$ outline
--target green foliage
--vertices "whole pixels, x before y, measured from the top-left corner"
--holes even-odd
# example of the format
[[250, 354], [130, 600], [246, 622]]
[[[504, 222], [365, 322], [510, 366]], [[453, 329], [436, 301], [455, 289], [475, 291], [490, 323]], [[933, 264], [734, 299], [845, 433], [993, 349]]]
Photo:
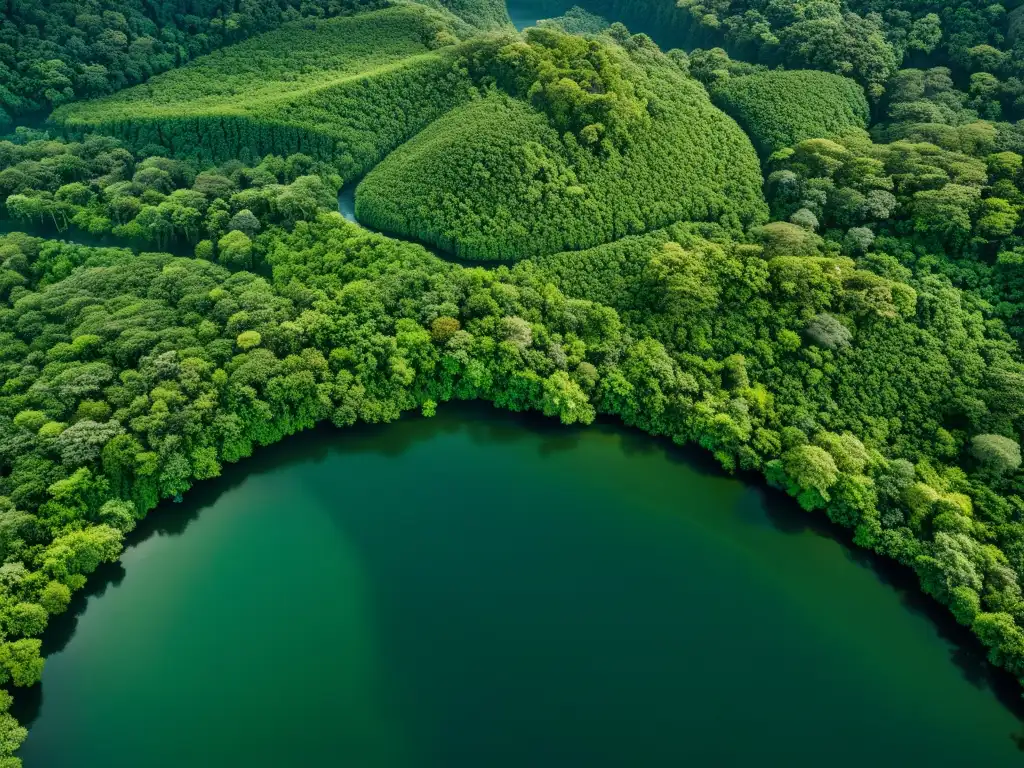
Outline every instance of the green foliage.
[[23, 639], [0, 644], [0, 677], [18, 687], [27, 687], [37, 684], [41, 679], [44, 663], [40, 655], [41, 641], [37, 639]]
[[[621, 87], [616, 106], [557, 106], [530, 74], [543, 63], [521, 64], [537, 47], [544, 53], [573, 38], [551, 31], [539, 32], [534, 44], [512, 43], [490, 56], [498, 63], [494, 80], [516, 93], [529, 93], [537, 108], [497, 90], [447, 115], [392, 154], [366, 177], [357, 190], [356, 205], [358, 219], [382, 230], [410, 236], [469, 259], [507, 260], [593, 246], [681, 220], [716, 220], [736, 231], [763, 220], [758, 163], [747, 139], [708, 100], [702, 89], [659, 52], [640, 47], [630, 54], [606, 41], [551, 54], [556, 62], [584, 53], [603, 62], [587, 90], [606, 91], [592, 83], [627, 79], [635, 85]], [[589, 146], [587, 136], [596, 119], [604, 128], [593, 133], [599, 145]], [[547, 109], [560, 116], [553, 127]], [[646, 102], [642, 113], [632, 111]]]
[[239, 348], [246, 351], [259, 346], [262, 342], [261, 334], [257, 331], [249, 330], [242, 333], [237, 337], [236, 342]]
[[[650, 124], [651, 100], [656, 98], [642, 71], [631, 63], [622, 49], [610, 44], [611, 40], [588, 39], [566, 34], [556, 27], [527, 28], [524, 38], [486, 40], [469, 48], [467, 66], [475, 81], [487, 85], [495, 84], [508, 93], [528, 101], [546, 115], [558, 133], [573, 132], [582, 143], [592, 145], [609, 141], [620, 149]], [[637, 54], [646, 53], [648, 61], [657, 48], [628, 38], [625, 42]]]
[[206, 161], [240, 160], [251, 162], [270, 153], [303, 153], [335, 164], [345, 178], [360, 175], [434, 119], [469, 98], [469, 84], [464, 72], [454, 67], [456, 28], [448, 16], [419, 5], [404, 4], [378, 11], [308, 24], [298, 22], [200, 59], [112, 97], [63, 107], [52, 118], [70, 130], [95, 130], [125, 138], [135, 146], [163, 145], [179, 156], [195, 155]]
[[[990, 626], [976, 618], [1019, 601], [1012, 528], [996, 533], [995, 495], [984, 472], [966, 474], [936, 453], [947, 416], [980, 435], [992, 413], [1019, 426], [1024, 408], [982, 383], [993, 367], [1022, 376], [1011, 342], [991, 336], [946, 281], [881, 276], [839, 256], [767, 254], [758, 246], [735, 242], [721, 226], [690, 224], [491, 271], [446, 265], [416, 246], [372, 235], [332, 214], [258, 235], [271, 277], [229, 271], [206, 261], [90, 249], [63, 278], [27, 289], [0, 314], [0, 332], [8, 339], [0, 411], [0, 495], [12, 500], [5, 559], [41, 573], [30, 590], [11, 599], [57, 612], [100, 562], [117, 557], [132, 508], [140, 515], [260, 446], [329, 419], [337, 425], [389, 421], [414, 408], [428, 415], [448, 399], [481, 397], [513, 410], [536, 409], [567, 423], [588, 423], [602, 412], [679, 442], [699, 441], [727, 467], [759, 469], [811, 509], [824, 507], [833, 520], [856, 527], [858, 540], [917, 566], [928, 589], [981, 629], [1002, 663], [1014, 664], [1014, 627]], [[86, 452], [71, 465], [64, 463], [61, 444], [32, 430], [44, 417], [67, 420], [83, 406], [92, 414], [102, 399], [121, 432], [91, 421], [69, 443]], [[800, 342], [809, 321], [825, 314], [851, 330], [846, 344], [821, 347]], [[26, 682], [35, 668], [30, 652], [19, 646], [8, 673]], [[40, 242], [13, 236], [0, 241], [4, 253], [45, 253]], [[47, 367], [25, 370], [20, 361], [32, 353], [53, 359]], [[910, 295], [932, 313], [906, 312], [896, 297]], [[975, 538], [975, 523], [985, 521], [999, 546]], [[967, 441], [962, 431], [953, 440], [953, 456]]]
[[866, 129], [869, 116], [868, 104], [861, 87], [853, 80], [824, 72], [777, 70], [721, 80], [712, 90], [712, 98], [715, 104], [736, 120], [748, 134], [763, 157], [807, 139], [846, 134], [851, 128]]
[[783, 454], [782, 461], [785, 472], [805, 491], [814, 491], [824, 502], [829, 500], [828, 490], [839, 480], [839, 472], [834, 459], [829, 452], [820, 447], [811, 445], [800, 445]]
[[851, 3], [836, 0], [807, 4], [781, 4], [762, 0], [603, 0], [596, 0], [591, 7], [609, 17], [648, 20], [652, 28], [665, 30], [684, 43], [687, 48], [725, 47], [732, 56], [771, 66], [783, 65], [796, 69], [815, 69], [852, 77], [874, 93], [880, 92], [885, 82], [897, 68], [902, 57], [902, 50], [886, 37], [884, 22], [880, 16], [856, 12]]
[[223, 236], [217, 243], [218, 259], [221, 264], [230, 268], [247, 269], [252, 268], [252, 241], [247, 235], [240, 231], [234, 230]]
[[197, 0], [187, 3], [143, 3], [136, 0], [80, 0], [72, 4], [43, 0], [36, 2], [6, 4], [0, 40], [0, 129], [10, 114], [16, 115], [79, 98], [100, 96], [141, 81], [218, 47], [236, 42], [302, 16], [321, 17], [383, 5], [375, 0], [252, 0], [242, 4], [220, 0]]
[[[98, 238], [112, 236], [128, 243], [160, 247], [189, 245], [206, 236], [212, 241], [198, 250], [211, 260], [219, 258], [239, 267], [252, 267], [252, 252], [245, 253], [238, 236], [252, 237], [270, 225], [291, 226], [296, 221], [336, 207], [336, 193], [342, 181], [329, 166], [300, 153], [284, 158], [270, 154], [252, 168], [233, 161], [218, 167], [196, 168], [192, 163], [159, 156], [148, 157], [128, 151], [119, 141], [92, 135], [77, 143], [40, 139], [19, 145], [0, 141], [0, 195], [7, 213], [21, 226], [47, 230], [73, 230], [77, 237]], [[21, 266], [8, 271], [8, 291], [36, 278]], [[238, 234], [226, 244], [240, 246], [228, 254], [216, 252], [213, 241], [235, 230]], [[35, 269], [48, 260], [33, 259]], [[68, 271], [74, 264], [63, 264]]]
[[474, 27], [485, 30], [511, 27], [511, 22], [504, 0], [416, 0], [428, 6], [445, 8]]
[[8, 713], [13, 701], [12, 697], [6, 690], [0, 690], [0, 759], [7, 762], [0, 762], [5, 768], [17, 768], [22, 762], [12, 756], [27, 736], [27, 730], [19, 725], [16, 719]]
[[599, 34], [607, 29], [609, 25], [608, 21], [601, 16], [591, 13], [579, 6], [574, 6], [558, 17], [538, 20], [537, 27], [556, 27], [566, 33], [576, 35], [594, 35]]
[[989, 471], [998, 476], [1014, 472], [1021, 467], [1021, 450], [1018, 442], [1000, 435], [984, 434], [974, 436], [971, 441], [971, 451], [974, 457]]
[[959, 144], [965, 152], [944, 148], [932, 143], [901, 140], [886, 144], [876, 143], [859, 131], [834, 140], [812, 139], [777, 153], [771, 163], [766, 190], [775, 217], [785, 218], [804, 208], [813, 213], [829, 246], [878, 264], [878, 269], [890, 271], [901, 268], [945, 274], [972, 297], [988, 318], [1002, 320], [1015, 337], [1024, 339], [1024, 290], [1022, 214], [1024, 210], [1019, 154], [1011, 151], [994, 152], [995, 133], [973, 135], [976, 141]]
[[6, 630], [8, 635], [21, 636], [34, 636], [42, 633], [48, 623], [48, 613], [41, 605], [34, 603], [18, 603], [12, 607], [7, 618]]

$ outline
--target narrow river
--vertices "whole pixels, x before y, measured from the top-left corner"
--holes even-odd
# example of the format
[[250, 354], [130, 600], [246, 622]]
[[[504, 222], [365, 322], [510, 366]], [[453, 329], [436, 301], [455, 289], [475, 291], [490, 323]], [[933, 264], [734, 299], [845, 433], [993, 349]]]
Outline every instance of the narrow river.
[[976, 645], [904, 577], [836, 539], [828, 525], [784, 499], [720, 474], [695, 455], [610, 425], [578, 430], [497, 412], [482, 405], [446, 406], [434, 420], [408, 419], [392, 425], [303, 435], [267, 450], [153, 515], [121, 559], [46, 637], [51, 655], [36, 699], [18, 702], [32, 729], [22, 752], [27, 768], [178, 768], [182, 766], [386, 766], [396, 768], [540, 768], [636, 766], [1020, 766], [1021, 720], [1010, 707], [1020, 692], [986, 665]]

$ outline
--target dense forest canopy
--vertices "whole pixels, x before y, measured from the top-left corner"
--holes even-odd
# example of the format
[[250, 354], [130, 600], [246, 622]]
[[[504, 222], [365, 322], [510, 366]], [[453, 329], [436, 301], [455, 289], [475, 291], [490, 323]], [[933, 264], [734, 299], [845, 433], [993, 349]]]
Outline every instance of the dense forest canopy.
[[[59, 104], [48, 130], [21, 128], [0, 142], [0, 222], [9, 233], [0, 237], [0, 685], [38, 684], [43, 668], [39, 636], [101, 562], [117, 559], [126, 536], [146, 513], [264, 445], [321, 423], [384, 422], [455, 399], [481, 398], [513, 410], [538, 410], [567, 424], [590, 423], [600, 414], [711, 451], [726, 470], [754, 472], [854, 533], [854, 542], [900, 562], [990, 650], [990, 659], [1024, 682], [1024, 476], [1020, 444], [1024, 421], [1024, 128], [1021, 117], [1021, 13], [999, 5], [927, 3], [597, 0], [515, 35], [503, 4], [487, 0], [388, 2], [148, 4], [110, 0], [78, 6], [10, 1], [0, 32], [0, 118]], [[408, 242], [347, 222], [334, 210], [339, 188], [364, 176], [355, 196], [359, 222], [475, 259], [504, 259], [510, 265], [466, 268]], [[9, 713], [0, 716], [0, 767], [14, 766], [24, 731]], [[613, 21], [622, 17], [689, 43], [671, 51]], [[125, 50], [103, 59], [112, 39]], [[88, 247], [90, 237], [118, 247]]]
[[345, 178], [365, 173], [387, 153], [448, 110], [470, 98], [470, 84], [464, 72], [455, 65], [457, 35], [466, 29], [448, 16], [420, 5], [400, 4], [390, 8], [320, 22], [287, 24], [274, 32], [195, 62], [112, 97], [63, 107], [53, 117], [71, 130], [96, 129], [126, 138], [136, 146], [161, 145], [174, 152], [222, 161], [234, 159], [257, 163], [265, 153], [303, 153], [334, 162]]
[[854, 128], [867, 128], [869, 116], [869, 107], [862, 89], [852, 80], [836, 75], [810, 70], [775, 70], [734, 77], [724, 77], [720, 83], [712, 84], [711, 91], [714, 103], [735, 119], [746, 132], [764, 157], [804, 139], [840, 134]]
[[0, 25], [0, 128], [14, 116], [79, 99], [108, 94], [175, 67], [199, 55], [302, 17], [323, 17], [352, 12], [385, 0], [286, 0], [186, 0], [152, 3], [135, 0], [89, 0], [70, 2], [47, 0], [8, 0]]
[[874, 99], [883, 94], [889, 81], [901, 66], [929, 66], [937, 64], [953, 68], [960, 84], [984, 101], [991, 119], [1018, 119], [1024, 115], [1024, 69], [1022, 15], [1018, 8], [982, 0], [954, 3], [924, 2], [909, 0], [816, 0], [812, 2], [780, 2], [769, 0], [593, 0], [583, 4], [609, 18], [640, 22], [638, 28], [661, 29], [690, 48], [724, 47], [735, 58], [762, 64], [827, 71], [857, 79]]
[[416, 0], [427, 5], [446, 9], [476, 28], [484, 30], [491, 30], [511, 27], [511, 22], [504, 0]]
[[683, 220], [713, 220], [739, 231], [766, 218], [758, 161], [746, 136], [711, 104], [704, 90], [646, 39], [625, 38], [628, 49], [609, 41], [586, 40], [549, 28], [529, 29], [524, 40], [489, 42], [468, 54], [468, 70], [487, 95], [449, 114], [388, 157], [359, 186], [356, 199], [358, 218], [383, 230], [420, 239], [470, 259], [505, 260], [592, 246]]

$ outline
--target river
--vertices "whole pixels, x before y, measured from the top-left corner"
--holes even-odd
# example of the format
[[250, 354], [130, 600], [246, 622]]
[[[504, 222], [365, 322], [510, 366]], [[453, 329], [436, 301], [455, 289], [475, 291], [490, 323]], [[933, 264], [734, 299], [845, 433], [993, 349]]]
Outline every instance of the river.
[[538, 20], [545, 18], [552, 18], [563, 14], [574, 5], [586, 6], [585, 2], [574, 2], [570, 0], [508, 0], [506, 4], [511, 19], [516, 28], [521, 31], [529, 26], [534, 26]]
[[976, 643], [919, 593], [907, 574], [846, 545], [820, 515], [807, 515], [789, 500], [719, 473], [700, 455], [606, 424], [580, 430], [475, 405], [444, 406], [435, 419], [410, 418], [388, 426], [316, 431], [267, 449], [149, 517], [116, 566], [107, 567], [45, 636], [50, 655], [41, 687], [19, 700], [19, 714], [32, 724], [22, 752], [26, 768], [178, 768], [182, 766], [350, 766], [393, 768], [537, 768], [650, 766], [1020, 766], [1019, 690], [986, 665]]

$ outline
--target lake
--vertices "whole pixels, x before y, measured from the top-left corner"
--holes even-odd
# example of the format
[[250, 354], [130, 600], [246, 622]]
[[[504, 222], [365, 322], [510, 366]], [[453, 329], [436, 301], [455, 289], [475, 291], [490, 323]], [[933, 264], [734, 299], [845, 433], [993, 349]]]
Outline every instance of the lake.
[[1016, 684], [987, 666], [974, 640], [921, 595], [907, 573], [848, 546], [819, 515], [809, 515], [778, 494], [724, 475], [702, 456], [608, 424], [579, 430], [478, 405], [443, 406], [437, 417], [341, 431], [321, 429], [274, 446], [150, 515], [117, 565], [107, 567], [45, 635], [49, 657], [41, 687], [20, 696], [17, 712], [32, 723], [22, 754], [26, 768], [179, 768], [183, 766], [350, 766], [393, 768], [546, 768], [624, 766], [1020, 766], [1022, 730]]

